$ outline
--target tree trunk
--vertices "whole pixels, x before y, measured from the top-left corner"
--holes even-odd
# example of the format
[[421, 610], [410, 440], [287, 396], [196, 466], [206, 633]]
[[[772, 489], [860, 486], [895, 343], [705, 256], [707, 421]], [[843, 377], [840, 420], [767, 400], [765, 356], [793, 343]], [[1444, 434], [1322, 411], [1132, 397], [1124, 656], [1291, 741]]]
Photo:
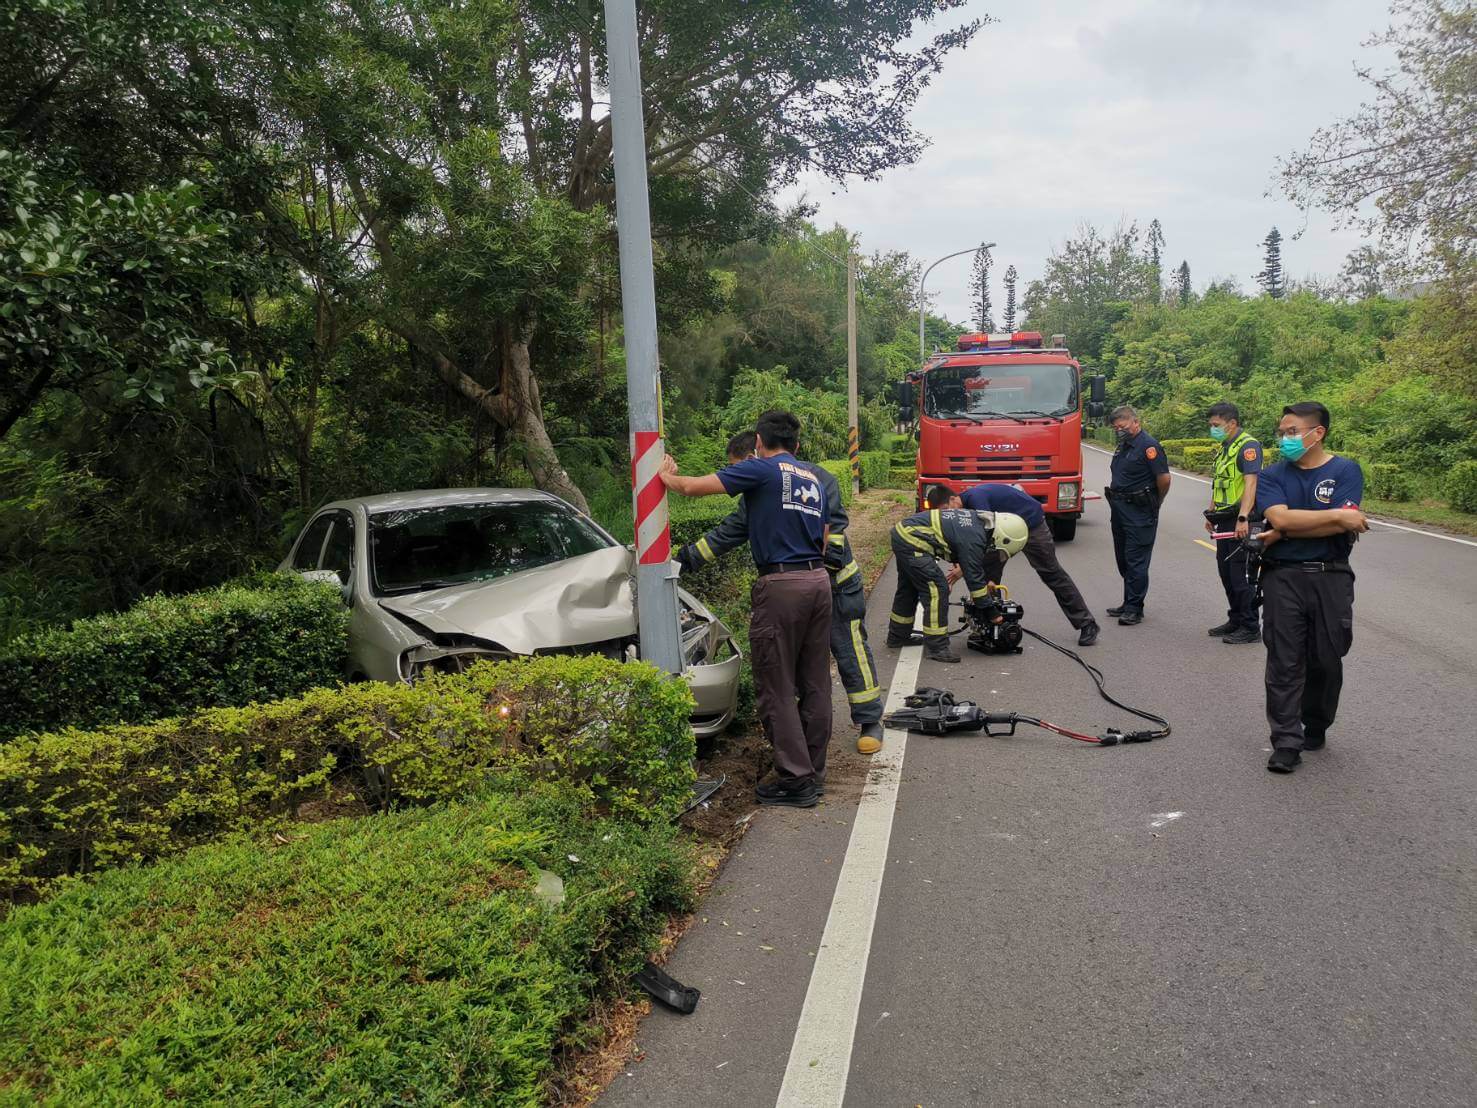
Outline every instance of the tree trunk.
[[532, 370], [527, 334], [508, 331], [503, 343], [502, 374], [502, 400], [510, 417], [509, 423], [522, 442], [526, 463], [538, 488], [561, 497], [585, 512], [589, 511], [588, 503], [560, 462], [544, 421], [537, 382]]

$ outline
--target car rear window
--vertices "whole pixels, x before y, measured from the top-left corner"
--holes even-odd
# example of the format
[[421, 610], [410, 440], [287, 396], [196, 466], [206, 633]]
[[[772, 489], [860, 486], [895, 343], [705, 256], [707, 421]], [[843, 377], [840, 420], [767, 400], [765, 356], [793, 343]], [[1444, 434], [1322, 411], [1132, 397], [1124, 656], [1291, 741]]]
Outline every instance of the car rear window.
[[578, 512], [552, 500], [447, 505], [377, 513], [369, 516], [369, 546], [372, 579], [377, 594], [407, 593], [497, 578], [608, 548], [614, 544]]

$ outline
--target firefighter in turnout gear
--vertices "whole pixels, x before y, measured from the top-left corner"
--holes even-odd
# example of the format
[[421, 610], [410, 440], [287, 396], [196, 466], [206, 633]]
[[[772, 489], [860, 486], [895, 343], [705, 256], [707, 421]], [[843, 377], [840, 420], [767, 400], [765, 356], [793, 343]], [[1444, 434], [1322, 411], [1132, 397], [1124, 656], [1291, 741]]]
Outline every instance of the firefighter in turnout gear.
[[[882, 748], [882, 692], [865, 626], [866, 598], [862, 577], [845, 532], [849, 523], [836, 477], [819, 465], [803, 461], [796, 463], [811, 472], [822, 485], [829, 511], [829, 533], [824, 562], [831, 575], [832, 614], [830, 648], [848, 699], [852, 721], [858, 727], [857, 750], [863, 754], [874, 754]], [[675, 556], [685, 573], [694, 571], [748, 542], [749, 527], [744, 501], [740, 500], [735, 510], [694, 543], [683, 546]], [[751, 430], [734, 436], [726, 448], [731, 465], [754, 454], [755, 434]]]
[[891, 541], [898, 568], [897, 589], [891, 611], [887, 646], [896, 647], [909, 643], [919, 603], [923, 605], [923, 632], [926, 657], [938, 662], [956, 663], [962, 659], [950, 648], [948, 630], [949, 584], [937, 558], [959, 565], [971, 600], [984, 599], [992, 589], [988, 574], [994, 550], [1008, 557], [1023, 546], [1027, 530], [1021, 518], [1005, 513], [995, 516], [966, 509], [946, 507], [954, 493], [937, 485], [928, 492], [929, 509], [906, 518], [895, 527]]

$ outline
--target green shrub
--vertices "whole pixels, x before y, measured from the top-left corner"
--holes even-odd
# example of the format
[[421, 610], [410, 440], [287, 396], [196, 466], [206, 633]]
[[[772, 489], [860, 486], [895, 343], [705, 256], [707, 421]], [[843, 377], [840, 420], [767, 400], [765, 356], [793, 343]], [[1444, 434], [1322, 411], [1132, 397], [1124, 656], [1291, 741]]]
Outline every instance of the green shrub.
[[70, 630], [55, 629], [11, 640], [0, 655], [0, 702], [7, 706], [0, 720], [0, 739], [17, 734], [125, 722], [139, 723], [215, 705], [235, 706], [294, 695], [314, 687], [339, 683], [345, 672], [348, 615], [339, 592], [334, 586], [305, 582], [291, 574], [268, 574], [254, 580], [181, 596], [154, 596], [121, 613], [77, 621]]
[[1450, 469], [1443, 484], [1445, 495], [1451, 507], [1462, 512], [1477, 512], [1477, 461], [1468, 460], [1459, 462]]
[[864, 451], [859, 454], [861, 485], [866, 489], [885, 487], [888, 483], [891, 465], [891, 455], [885, 451]]
[[692, 498], [676, 495], [668, 495], [668, 506], [670, 531], [673, 551], [690, 542], [695, 542], [737, 507], [739, 499], [725, 496], [715, 496]]
[[843, 506], [850, 506], [852, 498], [850, 463], [846, 460], [829, 460], [818, 463], [835, 476], [840, 487]]
[[[557, 1053], [580, 1044], [599, 998], [613, 994], [655, 948], [670, 913], [691, 908], [694, 860], [673, 826], [598, 818], [572, 789], [513, 778], [456, 805], [332, 821], [275, 837], [235, 838], [153, 866], [119, 870], [65, 890], [47, 903], [14, 910], [0, 926], [0, 1061], [6, 1103], [104, 1104], [541, 1104]], [[546, 905], [534, 894], [540, 867], [563, 878], [564, 901]]]
[[1412, 482], [1401, 466], [1390, 463], [1373, 463], [1365, 467], [1367, 476], [1366, 489], [1367, 495], [1379, 499], [1402, 502], [1411, 499], [1413, 492]]
[[294, 816], [303, 803], [324, 797], [331, 780], [362, 788], [365, 780], [378, 783], [366, 796], [371, 803], [424, 802], [465, 796], [494, 768], [518, 768], [538, 776], [571, 782], [617, 813], [658, 820], [675, 816], [685, 802], [694, 750], [689, 689], [648, 665], [591, 657], [556, 656], [477, 665], [464, 675], [430, 677], [414, 686], [371, 683], [311, 691], [303, 697], [243, 708], [218, 708], [155, 723], [22, 737], [0, 748], [0, 897], [42, 889], [59, 877], [167, 855], [268, 818]]
[[1200, 445], [1187, 446], [1183, 448], [1183, 467], [1203, 473], [1210, 472], [1213, 468], [1215, 460], [1219, 447], [1213, 444], [1208, 446]]
[[889, 472], [888, 487], [906, 489], [911, 489], [915, 487], [917, 482], [916, 468], [911, 464], [906, 467], [894, 467]]

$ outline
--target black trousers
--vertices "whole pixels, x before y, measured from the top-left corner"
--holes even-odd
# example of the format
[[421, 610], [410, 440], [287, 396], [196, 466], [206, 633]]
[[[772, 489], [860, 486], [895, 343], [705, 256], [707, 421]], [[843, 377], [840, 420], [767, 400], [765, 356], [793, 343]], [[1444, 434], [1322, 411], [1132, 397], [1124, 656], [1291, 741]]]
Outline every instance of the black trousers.
[[1142, 614], [1149, 585], [1149, 566], [1157, 533], [1158, 509], [1110, 501], [1111, 529], [1118, 571], [1124, 582], [1122, 607], [1128, 611]]
[[[1064, 614], [1073, 628], [1079, 630], [1095, 620], [1075, 582], [1060, 564], [1049, 525], [1044, 521], [1030, 530], [1023, 552], [1027, 560], [1043, 583], [1051, 590]], [[1006, 559], [998, 552], [993, 552], [987, 567], [987, 578], [992, 583], [1000, 584]]]
[[[1258, 618], [1256, 608], [1256, 569], [1239, 539], [1217, 539], [1216, 544], [1216, 557], [1219, 574], [1228, 603], [1227, 620], [1238, 628], [1257, 630]], [[1252, 567], [1248, 577], [1248, 565]]]
[[1342, 660], [1353, 643], [1353, 574], [1349, 572], [1310, 572], [1293, 568], [1279, 568], [1268, 562], [1263, 571], [1263, 640], [1266, 646], [1266, 710], [1273, 748], [1301, 751], [1305, 733], [1324, 734], [1335, 720], [1342, 686]]
[[946, 576], [935, 557], [895, 541], [892, 546], [897, 568], [897, 585], [891, 611], [889, 634], [894, 641], [910, 637], [920, 602], [923, 608], [923, 634], [929, 639], [948, 641], [949, 588]]

